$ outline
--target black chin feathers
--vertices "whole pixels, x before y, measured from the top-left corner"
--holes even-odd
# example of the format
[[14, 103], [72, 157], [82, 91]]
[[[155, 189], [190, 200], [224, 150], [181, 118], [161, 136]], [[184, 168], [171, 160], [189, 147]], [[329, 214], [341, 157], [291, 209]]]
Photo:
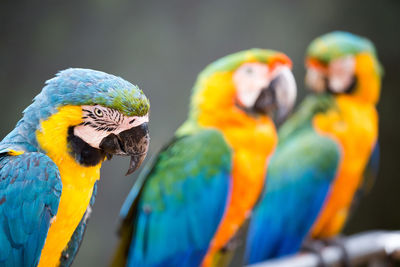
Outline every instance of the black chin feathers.
[[73, 132], [74, 127], [69, 127], [68, 132], [67, 140], [69, 152], [75, 159], [78, 163], [84, 166], [95, 166], [99, 164], [103, 160], [106, 155], [102, 150], [92, 147], [87, 143], [80, 138], [74, 135], [74, 130]]

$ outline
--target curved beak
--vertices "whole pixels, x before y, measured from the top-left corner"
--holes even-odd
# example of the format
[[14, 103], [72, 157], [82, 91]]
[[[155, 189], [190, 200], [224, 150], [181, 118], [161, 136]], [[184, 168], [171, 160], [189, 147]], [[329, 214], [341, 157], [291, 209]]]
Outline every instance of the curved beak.
[[276, 122], [279, 123], [283, 122], [292, 109], [295, 103], [297, 93], [297, 89], [295, 80], [291, 71], [288, 67], [282, 67], [278, 74], [276, 75], [266, 88], [263, 88], [260, 93], [253, 106], [253, 110], [259, 113], [266, 114], [272, 117], [275, 117]]
[[131, 156], [131, 160], [126, 175], [133, 173], [141, 164], [145, 158], [147, 154], [150, 139], [148, 129], [147, 123], [144, 123], [138, 126], [122, 132], [117, 135], [111, 134], [104, 138], [101, 142], [99, 147], [106, 153], [108, 159], [114, 155]]

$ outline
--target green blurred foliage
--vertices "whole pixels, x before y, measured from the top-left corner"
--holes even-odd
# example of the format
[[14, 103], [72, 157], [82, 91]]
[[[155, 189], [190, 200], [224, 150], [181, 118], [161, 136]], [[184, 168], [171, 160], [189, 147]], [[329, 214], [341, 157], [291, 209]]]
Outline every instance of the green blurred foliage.
[[[121, 76], [142, 88], [151, 101], [151, 154], [155, 153], [171, 137], [175, 130], [185, 120], [191, 89], [197, 74], [209, 63], [226, 54], [253, 47], [269, 48], [283, 51], [292, 58], [301, 100], [305, 92], [303, 84], [304, 69], [303, 65], [304, 51], [311, 40], [321, 34], [334, 30], [345, 30], [368, 37], [376, 44], [379, 57], [385, 69], [382, 97], [378, 107], [380, 115], [380, 137], [382, 160], [379, 178], [373, 190], [361, 203], [346, 229], [346, 234], [371, 229], [400, 229], [400, 215], [396, 207], [400, 200], [400, 179], [399, 175], [400, 167], [397, 156], [400, 149], [400, 128], [398, 121], [399, 112], [396, 107], [400, 98], [399, 51], [400, 1], [396, 0], [355, 0], [278, 0], [274, 1], [254, 0], [191, 1], [187, 0], [157, 1], [130, 1], [126, 0], [110, 1], [13, 1], [5, 0], [0, 3], [0, 104], [2, 111], [0, 118], [0, 138], [4, 137], [21, 117], [21, 113], [35, 95], [39, 93], [45, 81], [53, 76], [57, 71], [70, 67], [81, 67], [101, 70]], [[128, 177], [123, 176], [128, 164], [127, 159], [117, 158], [104, 165], [96, 203], [85, 239], [74, 266], [107, 266], [116, 243], [116, 232], [119, 208], [138, 174]]]

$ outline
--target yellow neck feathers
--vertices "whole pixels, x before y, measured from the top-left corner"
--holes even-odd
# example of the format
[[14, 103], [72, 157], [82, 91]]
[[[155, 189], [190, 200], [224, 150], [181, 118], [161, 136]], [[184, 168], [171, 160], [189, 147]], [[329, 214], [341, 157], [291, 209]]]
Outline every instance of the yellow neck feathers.
[[61, 177], [62, 179], [63, 185], [86, 186], [89, 184], [93, 185], [95, 181], [99, 178], [99, 175], [93, 177], [88, 180], [75, 178], [80, 175], [75, 171], [79, 170], [82, 175], [87, 172], [99, 174], [100, 164], [98, 166], [90, 167], [81, 166], [70, 154], [68, 151], [67, 137], [68, 133], [68, 127], [80, 124], [82, 121], [82, 110], [80, 106], [65, 106], [60, 108], [58, 112], [46, 120], [41, 122], [41, 127], [37, 132], [37, 140], [40, 146], [46, 153], [57, 165], [61, 174], [68, 173], [73, 169], [75, 173], [72, 177]]
[[100, 171], [101, 163], [96, 166], [90, 167], [81, 166], [68, 152], [67, 136], [69, 127], [82, 123], [82, 111], [80, 106], [64, 106], [59, 109], [58, 112], [46, 120], [41, 122], [41, 128], [36, 132], [38, 142], [41, 147], [46, 153], [56, 164], [60, 172], [63, 187], [58, 210], [55, 218], [50, 227], [44, 247], [40, 258], [39, 266], [57, 266], [62, 252], [66, 247], [72, 235], [82, 218], [88, 206], [93, 190], [94, 183], [100, 178]]
[[353, 95], [357, 98], [372, 104], [376, 104], [378, 102], [380, 93], [381, 81], [380, 74], [378, 68], [378, 63], [371, 54], [367, 53], [361, 53], [356, 56], [355, 74], [357, 78], [357, 86], [355, 92], [351, 95]]
[[267, 116], [251, 116], [241, 109], [236, 106], [235, 101], [235, 88], [232, 81], [232, 72], [217, 72], [204, 82], [204, 89], [195, 96], [194, 103], [198, 110], [197, 123], [203, 127], [210, 127], [215, 128], [221, 131], [229, 144], [233, 149], [235, 153], [241, 150], [251, 151], [255, 155], [264, 155], [270, 152], [274, 147], [277, 140], [276, 131], [275, 127], [271, 119]]

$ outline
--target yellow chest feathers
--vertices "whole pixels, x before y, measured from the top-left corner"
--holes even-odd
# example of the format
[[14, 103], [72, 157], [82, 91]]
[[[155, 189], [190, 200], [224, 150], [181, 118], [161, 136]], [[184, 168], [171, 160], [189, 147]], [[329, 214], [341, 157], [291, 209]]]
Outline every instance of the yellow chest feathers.
[[359, 101], [355, 101], [348, 96], [342, 96], [337, 99], [338, 110], [333, 110], [325, 114], [320, 114], [315, 117], [313, 122], [315, 127], [321, 134], [330, 136], [340, 144], [341, 150], [341, 158], [335, 180], [331, 188], [330, 194], [325, 203], [324, 208], [313, 228], [312, 236], [322, 238], [328, 238], [333, 236], [340, 232], [346, 220], [349, 209], [356, 191], [362, 181], [363, 175], [362, 175], [377, 139], [378, 131], [378, 117], [374, 105]]
[[39, 266], [57, 266], [62, 252], [66, 247], [72, 235], [82, 218], [89, 204], [95, 182], [100, 178], [100, 171], [101, 163], [96, 166], [90, 167], [81, 166], [68, 152], [67, 136], [69, 127], [82, 123], [82, 111], [80, 106], [64, 106], [47, 120], [41, 122], [41, 128], [36, 132], [38, 142], [41, 147], [51, 159], [55, 162], [59, 169], [63, 186], [58, 211], [49, 229], [44, 248], [42, 251]]
[[320, 133], [331, 135], [342, 145], [343, 153], [352, 155], [352, 159], [360, 157], [367, 159], [369, 156], [377, 139], [378, 131], [378, 116], [374, 105], [353, 99], [349, 96], [339, 96], [337, 100], [338, 109], [334, 109], [324, 114], [318, 114], [313, 121], [314, 126]]

